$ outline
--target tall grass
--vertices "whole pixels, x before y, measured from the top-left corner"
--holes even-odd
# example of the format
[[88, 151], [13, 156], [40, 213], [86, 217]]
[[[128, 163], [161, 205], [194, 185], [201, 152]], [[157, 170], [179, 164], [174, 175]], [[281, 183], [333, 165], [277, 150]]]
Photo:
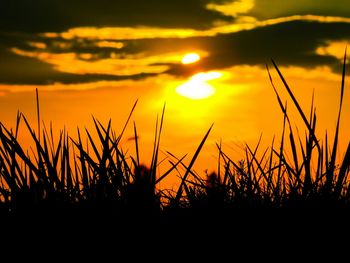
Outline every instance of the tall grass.
[[[270, 74], [269, 67], [267, 71], [283, 116], [283, 128], [279, 144], [275, 147], [275, 139], [270, 148], [265, 150], [260, 155], [260, 139], [257, 147], [246, 146], [245, 155], [240, 161], [232, 160], [224, 151], [221, 145], [217, 144], [219, 155], [217, 172], [202, 177], [193, 172], [193, 167], [210, 133], [212, 127], [207, 131], [188, 165], [184, 161], [185, 156], [178, 158], [167, 152], [171, 157], [170, 168], [160, 175], [159, 168], [159, 150], [165, 110], [164, 106], [161, 117], [157, 120], [152, 161], [147, 167], [141, 164], [137, 128], [134, 122], [135, 156], [128, 156], [119, 145], [136, 105], [135, 101], [120, 135], [113, 131], [111, 121], [105, 126], [93, 117], [97, 137], [95, 139], [87, 129], [83, 132], [87, 140], [83, 139], [82, 131], [78, 129], [76, 138], [70, 137], [64, 130], [59, 133], [58, 140], [54, 139], [53, 127], [41, 127], [38, 91], [36, 94], [38, 123], [36, 132], [22, 113], [18, 113], [15, 129], [11, 131], [0, 122], [0, 205], [1, 213], [7, 214], [12, 213], [54, 211], [86, 211], [95, 210], [119, 213], [137, 212], [158, 214], [164, 211], [200, 210], [219, 211], [234, 211], [238, 209], [297, 208], [341, 207], [350, 209], [350, 188], [349, 179], [350, 157], [350, 142], [342, 159], [337, 154], [340, 123], [345, 86], [346, 55], [345, 54], [342, 75], [339, 110], [334, 138], [330, 144], [328, 136], [322, 141], [316, 136], [316, 112], [312, 103], [310, 116], [308, 118], [275, 62], [272, 63], [306, 128], [306, 136], [300, 136], [293, 128], [287, 105], [283, 103]], [[18, 136], [22, 122], [29, 132], [35, 146], [31, 152], [24, 150], [18, 140]], [[175, 174], [180, 177], [177, 192], [159, 188], [159, 183], [170, 174]]]

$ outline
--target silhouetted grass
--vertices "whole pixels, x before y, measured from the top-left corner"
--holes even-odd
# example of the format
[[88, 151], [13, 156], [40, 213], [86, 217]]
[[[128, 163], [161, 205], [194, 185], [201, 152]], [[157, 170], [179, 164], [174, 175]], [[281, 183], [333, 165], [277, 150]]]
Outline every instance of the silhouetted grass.
[[[245, 211], [307, 211], [340, 209], [345, 211], [350, 210], [350, 188], [349, 179], [350, 157], [350, 142], [342, 159], [337, 156], [339, 129], [345, 85], [345, 54], [341, 85], [339, 111], [334, 139], [331, 144], [327, 135], [324, 141], [319, 139], [316, 134], [316, 113], [312, 104], [309, 119], [298, 102], [275, 62], [272, 63], [307, 129], [305, 136], [301, 136], [294, 130], [287, 109], [275, 87], [268, 68], [269, 77], [281, 110], [284, 114], [282, 135], [280, 144], [276, 146], [274, 141], [269, 149], [264, 150], [262, 155], [258, 155], [260, 142], [254, 149], [247, 145], [244, 158], [238, 162], [230, 158], [218, 143], [218, 171], [203, 177], [197, 175], [192, 169], [212, 128], [207, 131], [188, 165], [184, 163], [185, 156], [178, 158], [168, 152], [174, 162], [170, 161], [170, 169], [159, 175], [159, 162], [158, 158], [165, 108], [157, 121], [152, 160], [148, 168], [140, 163], [137, 127], [134, 123], [135, 148], [136, 154], [130, 157], [120, 148], [120, 142], [137, 103], [136, 101], [119, 136], [112, 130], [111, 121], [105, 127], [98, 120], [93, 119], [97, 136], [95, 140], [89, 130], [84, 130], [86, 142], [78, 128], [77, 138], [72, 138], [64, 131], [60, 131], [58, 140], [54, 140], [54, 131], [40, 126], [39, 98], [37, 92], [37, 103], [38, 127], [36, 133], [22, 113], [18, 113], [15, 130], [9, 130], [1, 122], [0, 127], [0, 207], [1, 215], [56, 214], [83, 214], [88, 215], [96, 212], [100, 215], [113, 215], [120, 218], [130, 216], [153, 216], [168, 217], [195, 214], [235, 215]], [[18, 135], [22, 122], [29, 132], [36, 147], [28, 152], [18, 143]], [[177, 192], [158, 188], [160, 182], [172, 172], [180, 177]]]

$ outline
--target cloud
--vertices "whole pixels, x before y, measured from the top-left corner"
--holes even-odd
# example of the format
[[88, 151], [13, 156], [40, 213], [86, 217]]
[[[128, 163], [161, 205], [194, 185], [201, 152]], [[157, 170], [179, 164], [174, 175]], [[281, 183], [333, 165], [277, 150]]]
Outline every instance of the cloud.
[[[8, 35], [0, 46], [1, 57], [0, 64], [0, 82], [4, 83], [29, 84], [43, 84], [59, 82], [64, 83], [78, 83], [103, 80], [137, 79], [164, 73], [181, 77], [185, 77], [203, 71], [223, 69], [238, 65], [264, 66], [272, 57], [281, 66], [295, 66], [309, 68], [324, 66], [331, 67], [336, 73], [340, 68], [340, 55], [345, 47], [341, 48], [341, 44], [350, 41], [350, 28], [347, 19], [312, 16], [293, 16], [260, 22], [248, 30], [242, 30], [235, 32], [221, 34], [217, 32], [213, 35], [207, 30], [199, 31], [202, 35], [191, 37], [174, 37], [168, 38], [155, 34], [155, 38], [135, 39], [109, 39], [109, 33], [103, 38], [98, 33], [96, 37], [90, 31], [85, 35], [78, 30], [79, 36], [65, 38], [59, 34], [30, 35], [26, 34]], [[199, 52], [202, 56], [202, 60], [191, 65], [181, 65], [181, 57], [188, 52]], [[329, 47], [330, 43], [339, 43], [334, 45]]]
[[[332, 56], [336, 58], [340, 61], [342, 62], [344, 58], [344, 47], [349, 46], [350, 44], [350, 39], [346, 40], [348, 41], [341, 40], [335, 41], [330, 41], [325, 45], [321, 46], [317, 48], [316, 53], [322, 56]], [[348, 56], [347, 58], [348, 62], [350, 59]]]
[[[160, 55], [155, 55], [143, 56], [142, 54], [132, 55], [119, 55], [115, 53], [111, 53], [111, 56], [107, 58], [94, 58], [94, 54], [88, 53], [79, 53], [75, 52], [65, 53], [51, 53], [44, 50], [32, 51], [26, 51], [15, 48], [10, 49], [16, 55], [37, 59], [53, 66], [56, 71], [75, 74], [99, 74], [125, 76], [133, 76], [142, 73], [146, 73], [155, 74], [165, 72], [168, 68], [167, 63], [178, 63], [182, 60], [183, 52], [176, 52], [164, 53]], [[36, 43], [36, 46], [41, 46], [42, 43]]]
[[85, 83], [103, 80], [112, 80], [139, 79], [154, 75], [156, 74], [139, 72], [132, 75], [125, 76], [116, 74], [86, 73], [77, 74], [66, 72], [62, 72], [55, 69], [53, 65], [39, 60], [33, 57], [19, 55], [7, 50], [0, 50], [0, 58], [1, 56], [0, 65], [0, 83], [7, 84], [20, 84], [24, 85], [29, 84], [43, 85], [52, 84], [57, 82], [62, 83]]
[[[276, 60], [280, 65], [289, 66], [299, 66], [309, 68], [320, 66], [328, 66], [338, 70], [340, 61], [334, 52], [327, 52], [321, 53], [316, 51], [321, 47], [327, 47], [331, 41], [350, 40], [350, 28], [348, 23], [339, 22], [331, 23], [323, 23], [312, 21], [290, 21], [268, 26], [258, 27], [251, 30], [247, 30], [234, 33], [217, 35], [216, 37], [206, 37], [192, 38], [188, 43], [193, 43], [193, 45], [200, 45], [203, 50], [208, 50], [209, 56], [201, 61], [200, 70], [207, 70], [225, 68], [235, 65], [259, 65], [263, 66], [272, 58]], [[179, 69], [174, 68], [172, 73], [180, 72]], [[343, 53], [345, 49], [345, 44], [340, 52]]]
[[[146, 26], [138, 27], [83, 27], [71, 28], [63, 32], [49, 32], [40, 34], [39, 36], [49, 39], [60, 39], [60, 41], [74, 41], [79, 39], [80, 45], [82, 40], [110, 41], [116, 41], [139, 40], [160, 38], [165, 39], [198, 37], [203, 36], [213, 37], [219, 34], [226, 34], [233, 33], [245, 30], [250, 30], [259, 27], [269, 26], [285, 22], [298, 21], [305, 21], [327, 23], [341, 22], [346, 23], [350, 23], [350, 18], [334, 16], [301, 15], [290, 15], [292, 16], [273, 18], [260, 21], [252, 17], [243, 16], [238, 16], [236, 21], [232, 23], [227, 23], [219, 24], [207, 29], [174, 28], [144, 27]], [[120, 45], [121, 42], [117, 43]]]
[[274, 58], [284, 65], [296, 65], [310, 67], [317, 65], [329, 64], [335, 61], [332, 56], [320, 56], [315, 53], [316, 48], [326, 44], [326, 40], [333, 40], [337, 39], [350, 38], [350, 31], [349, 24], [345, 23], [327, 23], [296, 21], [291, 21], [269, 26], [261, 27], [251, 30], [238, 32], [233, 34], [223, 35], [217, 37], [213, 39], [213, 43], [208, 43], [208, 45], [212, 45], [213, 51], [211, 58], [208, 63], [216, 63], [215, 57], [228, 58], [232, 60], [229, 64], [263, 64], [270, 58]]
[[[333, 1], [325, 0], [302, 0], [289, 1], [267, 0], [255, 0], [254, 7], [249, 10], [246, 15], [254, 17], [260, 20], [295, 15], [310, 15], [329, 16], [350, 17], [350, 6], [348, 0], [331, 0]], [[250, 0], [244, 0], [244, 2], [250, 2]]]
[[224, 14], [224, 15], [236, 17], [240, 14], [242, 14], [246, 13], [252, 9], [255, 5], [255, 1], [253, 0], [241, 0], [235, 1], [231, 0], [233, 1], [226, 1], [222, 3], [209, 3], [206, 7], [210, 10], [214, 10]]
[[73, 1], [67, 0], [34, 0], [30, 1], [24, 0], [18, 0], [14, 1], [6, 1], [1, 4], [0, 15], [0, 31], [11, 32], [9, 31], [26, 32], [57, 32], [66, 30], [73, 27], [92, 26], [96, 27], [139, 26], [144, 26], [186, 28], [206, 28], [211, 27], [214, 22], [221, 21], [232, 21], [232, 17], [224, 15], [218, 11], [206, 9], [206, 5], [210, 3], [222, 3], [227, 0], [179, 0], [173, 1], [145, 0], [122, 0], [118, 1], [112, 0], [93, 1], [77, 0]]

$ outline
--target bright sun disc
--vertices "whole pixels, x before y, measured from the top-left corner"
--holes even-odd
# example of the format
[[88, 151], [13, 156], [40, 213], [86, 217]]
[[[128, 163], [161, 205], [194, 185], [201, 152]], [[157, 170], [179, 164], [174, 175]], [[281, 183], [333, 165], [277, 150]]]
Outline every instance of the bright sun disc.
[[210, 84], [206, 82], [215, 79], [219, 78], [223, 75], [219, 72], [208, 72], [206, 73], [199, 73], [191, 77], [191, 79], [185, 83], [181, 85], [176, 88], [176, 92], [182, 96], [195, 100], [203, 99], [207, 98], [211, 96], [216, 92], [215, 88]]
[[200, 58], [199, 54], [195, 53], [189, 53], [187, 54], [183, 57], [181, 62], [183, 63], [181, 64], [191, 64], [196, 62], [200, 60]]

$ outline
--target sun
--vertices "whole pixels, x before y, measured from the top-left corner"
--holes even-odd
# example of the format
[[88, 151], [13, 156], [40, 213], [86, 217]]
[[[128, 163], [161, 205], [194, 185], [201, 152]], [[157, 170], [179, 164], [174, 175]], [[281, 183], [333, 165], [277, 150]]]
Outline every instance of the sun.
[[198, 100], [207, 98], [211, 96], [215, 93], [215, 90], [213, 86], [207, 83], [203, 82], [195, 82], [189, 81], [182, 85], [178, 87], [177, 86], [176, 92], [179, 94], [183, 96], [194, 100]]
[[199, 54], [195, 53], [190, 53], [186, 54], [182, 59], [181, 62], [186, 65], [187, 64], [191, 64], [196, 62], [200, 60], [201, 58]]
[[176, 88], [176, 92], [182, 96], [195, 100], [198, 100], [207, 98], [213, 95], [216, 91], [215, 88], [207, 81], [210, 81], [221, 77], [223, 75], [219, 72], [214, 72], [216, 71], [213, 72], [199, 73], [191, 77], [191, 79], [185, 83], [181, 85]]

